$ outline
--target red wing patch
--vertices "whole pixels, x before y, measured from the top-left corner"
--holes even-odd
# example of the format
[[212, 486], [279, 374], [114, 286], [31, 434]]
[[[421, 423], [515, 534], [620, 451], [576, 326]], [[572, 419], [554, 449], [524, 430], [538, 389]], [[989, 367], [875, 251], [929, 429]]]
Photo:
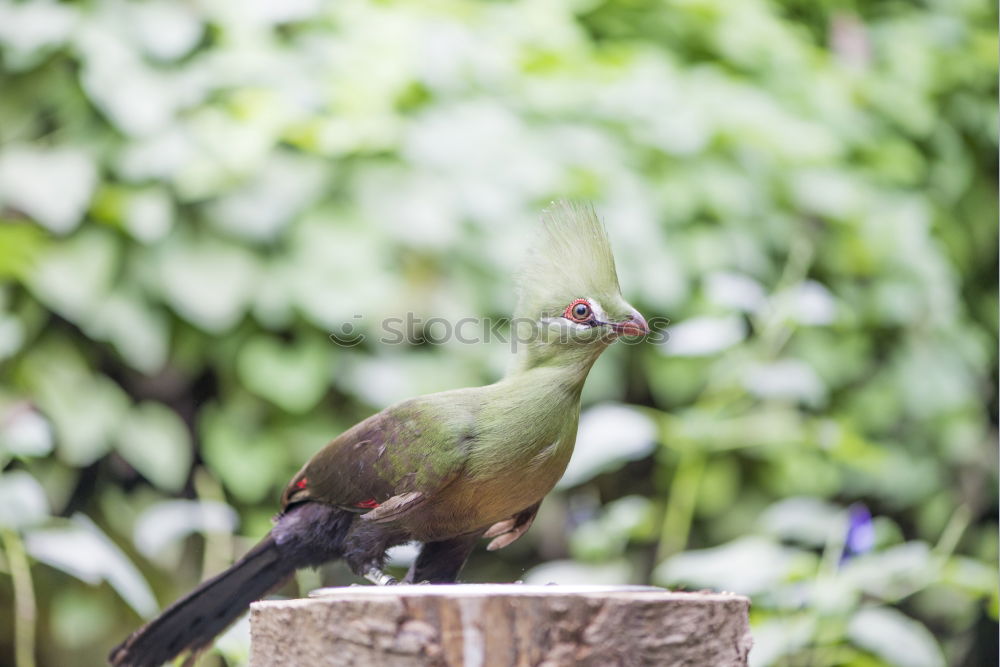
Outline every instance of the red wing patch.
[[355, 506], [356, 507], [364, 509], [373, 509], [379, 507], [380, 503], [379, 503], [373, 498], [367, 500], [356, 503]]
[[307, 478], [303, 477], [303, 478], [299, 480], [296, 484], [296, 488], [301, 489], [305, 489], [308, 483]]

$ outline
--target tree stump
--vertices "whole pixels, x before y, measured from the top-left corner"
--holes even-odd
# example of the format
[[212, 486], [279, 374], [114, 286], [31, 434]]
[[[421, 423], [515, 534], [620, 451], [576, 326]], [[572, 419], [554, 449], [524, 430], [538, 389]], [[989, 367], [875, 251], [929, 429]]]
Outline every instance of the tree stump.
[[309, 599], [257, 602], [251, 606], [251, 667], [344, 666], [538, 667], [581, 665], [600, 667], [633, 665], [734, 667], [746, 665], [751, 642], [748, 621], [749, 599], [734, 594], [678, 593], [650, 587], [608, 586], [541, 586], [506, 584], [498, 585], [426, 585], [322, 589]]

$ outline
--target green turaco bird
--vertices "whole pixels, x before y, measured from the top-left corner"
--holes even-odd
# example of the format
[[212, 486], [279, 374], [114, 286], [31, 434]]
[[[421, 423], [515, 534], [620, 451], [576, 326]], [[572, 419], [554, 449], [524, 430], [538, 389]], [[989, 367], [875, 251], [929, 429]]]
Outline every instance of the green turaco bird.
[[541, 236], [520, 273], [518, 307], [513, 320], [520, 345], [508, 375], [494, 384], [421, 396], [389, 407], [348, 429], [312, 457], [293, 478], [282, 495], [281, 510], [270, 533], [231, 568], [200, 585], [114, 649], [109, 658], [114, 666], [155, 667], [185, 652], [197, 654], [250, 605], [284, 582], [295, 570], [342, 558], [356, 574], [382, 585], [396, 582], [382, 571], [387, 548], [413, 540], [423, 545], [404, 582], [453, 583], [478, 540], [490, 537], [489, 550], [502, 548], [520, 537], [531, 524], [541, 502], [563, 474], [574, 448], [583, 384], [594, 361], [620, 335], [641, 335], [649, 332], [645, 320], [621, 295], [612, 253], [604, 228], [590, 207], [558, 202], [544, 213]]

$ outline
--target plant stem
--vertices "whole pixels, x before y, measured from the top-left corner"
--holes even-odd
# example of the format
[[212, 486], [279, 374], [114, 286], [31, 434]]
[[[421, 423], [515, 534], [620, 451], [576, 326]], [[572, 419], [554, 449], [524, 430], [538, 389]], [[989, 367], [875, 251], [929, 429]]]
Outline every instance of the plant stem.
[[[203, 535], [205, 544], [202, 567], [202, 579], [226, 569], [233, 562], [233, 539], [228, 535], [223, 535], [206, 531]], [[194, 473], [194, 484], [196, 495], [200, 501], [214, 501], [225, 504], [225, 496], [220, 484], [206, 469], [199, 467]]]
[[954, 552], [961, 538], [971, 521], [971, 513], [967, 505], [963, 504], [957, 507], [943, 530], [938, 542], [933, 548], [933, 552], [942, 562], [950, 557]]
[[666, 558], [683, 550], [687, 544], [698, 492], [705, 467], [706, 459], [702, 452], [692, 449], [680, 451], [680, 459], [671, 485], [670, 492], [661, 530], [659, 545], [657, 551], [657, 562], [661, 562]]
[[6, 528], [0, 532], [12, 579], [15, 608], [15, 667], [35, 667], [35, 633], [36, 605], [29, 561], [20, 535], [12, 529]]

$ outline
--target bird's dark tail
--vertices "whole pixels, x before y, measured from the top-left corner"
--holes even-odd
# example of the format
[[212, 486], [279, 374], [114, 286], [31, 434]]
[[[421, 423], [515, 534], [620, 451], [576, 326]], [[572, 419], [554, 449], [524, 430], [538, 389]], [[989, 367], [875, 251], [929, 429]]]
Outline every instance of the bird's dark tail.
[[[229, 569], [206, 581], [170, 606], [156, 618], [136, 631], [110, 652], [109, 661], [115, 667], [158, 667], [184, 652], [195, 653], [211, 645], [212, 641], [245, 611], [250, 603], [263, 597], [283, 583], [299, 568], [322, 563], [340, 556], [343, 537], [352, 519], [351, 515], [335, 508], [315, 503], [307, 503], [292, 509], [280, 518], [274, 530]], [[307, 531], [295, 529], [309, 526]]]

